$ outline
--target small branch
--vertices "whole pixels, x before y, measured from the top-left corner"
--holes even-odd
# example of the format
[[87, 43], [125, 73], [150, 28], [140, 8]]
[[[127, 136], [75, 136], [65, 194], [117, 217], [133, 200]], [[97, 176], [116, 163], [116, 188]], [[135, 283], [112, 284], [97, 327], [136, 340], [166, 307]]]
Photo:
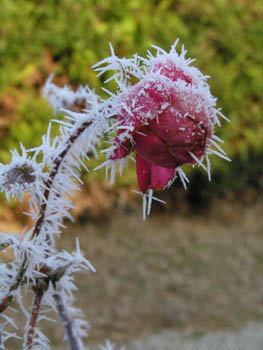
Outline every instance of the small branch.
[[81, 350], [80, 345], [77, 337], [74, 331], [74, 323], [72, 319], [70, 317], [68, 313], [65, 305], [61, 296], [57, 290], [53, 295], [53, 297], [56, 303], [57, 310], [59, 314], [68, 340], [69, 348], [71, 350]]
[[30, 322], [29, 323], [29, 329], [27, 334], [26, 343], [26, 349], [28, 350], [32, 350], [33, 342], [35, 334], [35, 330], [38, 317], [42, 299], [44, 294], [44, 290], [39, 288], [35, 291], [35, 296], [32, 309]]
[[[45, 200], [42, 203], [39, 214], [38, 220], [37, 220], [32, 234], [32, 238], [39, 235], [41, 231], [42, 226], [45, 220], [47, 206], [49, 197], [53, 183], [61, 165], [72, 145], [91, 123], [89, 122], [84, 122], [79, 128], [75, 130], [65, 143], [65, 147], [55, 159], [53, 168], [50, 173], [49, 179], [45, 184], [46, 189], [44, 193]], [[28, 261], [26, 256], [25, 256], [19, 271], [15, 282], [10, 288], [8, 293], [6, 297], [0, 301], [0, 314], [9, 306], [13, 299], [12, 291], [16, 290], [20, 285], [26, 272], [28, 265]]]
[[18, 288], [22, 281], [28, 266], [27, 257], [25, 256], [22, 263], [15, 282], [10, 288], [7, 296], [1, 301], [0, 306], [0, 313], [1, 313], [9, 306], [13, 299], [13, 295], [11, 293]]
[[52, 170], [51, 170], [49, 178], [45, 184], [46, 189], [44, 193], [45, 201], [43, 201], [40, 211], [40, 214], [38, 219], [35, 225], [34, 230], [32, 234], [32, 238], [39, 235], [45, 218], [47, 205], [52, 186], [54, 182], [56, 176], [62, 163], [71, 147], [76, 140], [82, 133], [91, 123], [89, 122], [84, 122], [68, 139], [64, 148], [59, 155], [54, 161], [54, 165]]

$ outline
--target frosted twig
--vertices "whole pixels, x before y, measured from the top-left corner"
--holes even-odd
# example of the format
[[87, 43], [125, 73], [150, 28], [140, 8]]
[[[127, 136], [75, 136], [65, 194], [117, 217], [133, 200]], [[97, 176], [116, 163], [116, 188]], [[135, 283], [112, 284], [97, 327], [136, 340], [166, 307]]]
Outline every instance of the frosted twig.
[[45, 292], [43, 288], [36, 288], [35, 293], [35, 295], [32, 308], [31, 317], [29, 324], [29, 327], [26, 339], [26, 350], [30, 350], [32, 349], [35, 333], [36, 325], [39, 313], [42, 300], [44, 293]]
[[[48, 179], [44, 185], [46, 189], [44, 193], [44, 199], [41, 206], [39, 216], [37, 220], [32, 234], [32, 238], [39, 235], [40, 232], [45, 219], [46, 211], [50, 192], [56, 176], [62, 163], [73, 144], [76, 140], [90, 124], [90, 122], [85, 122], [76, 130], [74, 130], [73, 134], [69, 136], [67, 141], [65, 142], [65, 146], [56, 158], [53, 163], [53, 167], [51, 171]], [[18, 288], [22, 281], [27, 269], [28, 265], [28, 260], [26, 255], [25, 255], [15, 281], [11, 286], [7, 295], [0, 303], [0, 312], [1, 314], [8, 306], [12, 301], [13, 297], [11, 293]]]
[[62, 298], [61, 294], [57, 291], [53, 293], [53, 297], [55, 301], [57, 310], [60, 317], [67, 337], [69, 348], [71, 350], [81, 350], [80, 343], [80, 342], [77, 336], [74, 331], [74, 323], [73, 321], [70, 317]]

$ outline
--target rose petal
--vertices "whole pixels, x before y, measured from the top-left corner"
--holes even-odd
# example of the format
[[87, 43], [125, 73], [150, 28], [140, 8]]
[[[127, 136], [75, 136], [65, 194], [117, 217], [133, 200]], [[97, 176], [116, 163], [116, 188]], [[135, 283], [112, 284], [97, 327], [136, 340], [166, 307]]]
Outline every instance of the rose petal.
[[108, 158], [112, 160], [117, 160], [122, 158], [126, 156], [131, 152], [132, 152], [133, 147], [129, 140], [127, 140], [121, 143], [119, 143], [119, 139], [118, 136], [116, 136], [114, 141], [114, 145], [117, 147], [114, 150], [113, 155], [112, 155]]
[[169, 151], [167, 146], [160, 138], [150, 131], [148, 127], [144, 127], [137, 131], [134, 135], [135, 148], [137, 153], [145, 160], [151, 164], [167, 168], [174, 168], [178, 165], [176, 161]]
[[138, 183], [139, 187], [142, 192], [142, 193], [146, 193], [148, 190], [150, 185], [151, 179], [151, 164], [150, 164], [146, 161], [136, 152], [136, 170]]
[[163, 75], [172, 80], [175, 81], [179, 79], [183, 80], [188, 83], [192, 83], [192, 78], [185, 75], [182, 69], [178, 68], [175, 63], [168, 59], [167, 58], [166, 62], [159, 62], [153, 65], [152, 70], [154, 72], [159, 72], [159, 74]]
[[151, 170], [151, 181], [150, 188], [157, 190], [163, 190], [170, 180], [174, 177], [175, 169], [158, 167], [159, 166], [152, 165]]
[[148, 127], [154, 134], [159, 136], [168, 147], [169, 151], [176, 160], [178, 165], [190, 162], [190, 164], [193, 160], [189, 152], [194, 153], [199, 159], [205, 152], [205, 147], [207, 140], [211, 134], [211, 127], [204, 116], [202, 120], [200, 120], [200, 115], [197, 117], [193, 117], [184, 115], [172, 106], [169, 106], [160, 116], [151, 122]]
[[[163, 110], [165, 106], [169, 103], [169, 96], [171, 87], [167, 80], [160, 76], [157, 75], [153, 78], [144, 79], [135, 85], [129, 88], [128, 93], [120, 95], [120, 111], [118, 114], [118, 118], [121, 123], [121, 125], [132, 126], [137, 129], [144, 125], [147, 120], [152, 118], [159, 112]], [[130, 134], [134, 133], [131, 130]]]

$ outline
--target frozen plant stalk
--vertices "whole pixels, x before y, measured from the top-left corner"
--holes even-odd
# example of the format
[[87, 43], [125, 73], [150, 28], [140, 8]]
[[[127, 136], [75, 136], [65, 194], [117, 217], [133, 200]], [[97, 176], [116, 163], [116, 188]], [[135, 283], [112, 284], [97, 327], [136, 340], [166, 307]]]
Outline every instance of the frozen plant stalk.
[[[200, 166], [206, 170], [210, 180], [210, 165], [209, 156], [213, 154], [228, 159], [218, 143], [223, 142], [215, 134], [215, 127], [221, 125], [219, 117], [226, 119], [216, 107], [216, 99], [212, 96], [205, 76], [196, 68], [190, 65], [194, 61], [186, 57], [184, 47], [179, 55], [176, 50], [177, 40], [168, 53], [157, 47], [155, 57], [149, 51], [146, 59], [135, 55], [129, 59], [116, 57], [112, 47], [110, 56], [93, 67], [100, 75], [108, 71], [113, 71], [111, 78], [117, 82], [117, 91], [109, 93], [109, 99], [102, 99], [85, 85], [74, 92], [68, 87], [59, 88], [48, 79], [43, 89], [43, 94], [54, 108], [54, 112], [62, 109], [65, 114], [64, 120], [52, 120], [60, 125], [60, 135], [50, 140], [51, 122], [40, 146], [27, 151], [21, 144], [21, 152], [12, 151], [12, 161], [7, 165], [0, 164], [0, 191], [5, 192], [7, 200], [13, 197], [23, 200], [25, 191], [30, 194], [28, 214], [35, 223], [31, 229], [25, 228], [22, 233], [1, 233], [0, 248], [3, 252], [9, 246], [15, 255], [11, 263], [2, 263], [0, 267], [0, 311], [2, 319], [0, 326], [0, 348], [4, 348], [5, 341], [13, 336], [23, 336], [23, 350], [49, 349], [49, 341], [37, 327], [37, 322], [47, 316], [39, 309], [44, 307], [56, 309], [59, 314], [65, 331], [65, 338], [70, 349], [85, 349], [82, 338], [88, 335], [88, 323], [79, 318], [81, 312], [73, 307], [74, 274], [82, 269], [95, 271], [92, 265], [82, 256], [78, 241], [76, 241], [76, 251], [72, 253], [57, 251], [56, 240], [64, 227], [63, 218], [71, 218], [70, 210], [72, 206], [69, 196], [82, 184], [79, 175], [82, 167], [88, 171], [87, 166], [89, 159], [87, 154], [92, 152], [96, 155], [98, 145], [103, 138], [108, 137], [109, 147], [101, 152], [106, 152], [106, 161], [101, 165], [111, 170], [111, 181], [114, 182], [117, 166], [120, 174], [128, 159], [135, 152], [136, 169], [139, 188], [143, 197], [143, 217], [150, 213], [154, 190], [162, 190], [170, 186], [178, 174], [185, 188], [188, 180], [181, 166], [187, 164]], [[6, 326], [16, 327], [14, 321], [3, 313], [15, 298], [26, 318], [24, 333], [8, 333]], [[33, 293], [33, 304], [31, 310], [25, 309], [22, 302], [24, 293]], [[113, 345], [108, 342], [103, 349], [113, 349]]]

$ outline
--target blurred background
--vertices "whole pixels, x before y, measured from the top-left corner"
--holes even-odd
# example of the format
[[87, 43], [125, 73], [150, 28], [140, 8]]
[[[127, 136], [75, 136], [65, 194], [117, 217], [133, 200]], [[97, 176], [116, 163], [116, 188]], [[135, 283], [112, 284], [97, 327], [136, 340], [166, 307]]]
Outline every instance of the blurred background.
[[[39, 145], [53, 111], [41, 97], [41, 89], [50, 73], [55, 73], [54, 81], [59, 85], [70, 84], [73, 88], [85, 83], [99, 92], [105, 76], [98, 78], [90, 67], [109, 55], [109, 41], [113, 46], [117, 55], [129, 57], [135, 53], [144, 56], [153, 43], [168, 51], [176, 38], [180, 38], [178, 49], [184, 44], [189, 56], [196, 59], [195, 65], [206, 75], [210, 75], [209, 83], [213, 95], [218, 98], [218, 105], [232, 123], [224, 122], [217, 134], [225, 141], [224, 148], [232, 162], [227, 162], [216, 157], [212, 158], [212, 181], [208, 182], [207, 175], [198, 169], [185, 168], [191, 182], [186, 192], [177, 181], [170, 190], [159, 195], [168, 202], [165, 207], [155, 204], [152, 217], [144, 224], [140, 217], [140, 204], [130, 190], [137, 183], [134, 168], [130, 167], [114, 188], [105, 182], [103, 170], [83, 175], [85, 182], [82, 193], [75, 197], [77, 225], [72, 227], [63, 242], [70, 250], [75, 242], [71, 231], [79, 235], [90, 259], [98, 269], [98, 275], [80, 279], [81, 307], [87, 309], [87, 317], [92, 323], [91, 339], [95, 342], [108, 336], [119, 343], [126, 342], [131, 337], [169, 329], [179, 330], [190, 329], [197, 333], [227, 327], [238, 327], [248, 320], [262, 318], [262, 283], [263, 261], [262, 245], [263, 143], [262, 93], [263, 31], [263, 3], [259, 0], [180, 0], [176, 1], [168, 0], [33, 0], [0, 0], [0, 162], [7, 163], [10, 159], [9, 149], [18, 148], [20, 140], [27, 148]], [[0, 230], [19, 230], [27, 221], [19, 214], [25, 207], [14, 203], [7, 208], [2, 196], [0, 212]], [[103, 160], [101, 155], [99, 160], [92, 159], [90, 167], [94, 167]], [[59, 335], [54, 335], [54, 343], [59, 344]]]

